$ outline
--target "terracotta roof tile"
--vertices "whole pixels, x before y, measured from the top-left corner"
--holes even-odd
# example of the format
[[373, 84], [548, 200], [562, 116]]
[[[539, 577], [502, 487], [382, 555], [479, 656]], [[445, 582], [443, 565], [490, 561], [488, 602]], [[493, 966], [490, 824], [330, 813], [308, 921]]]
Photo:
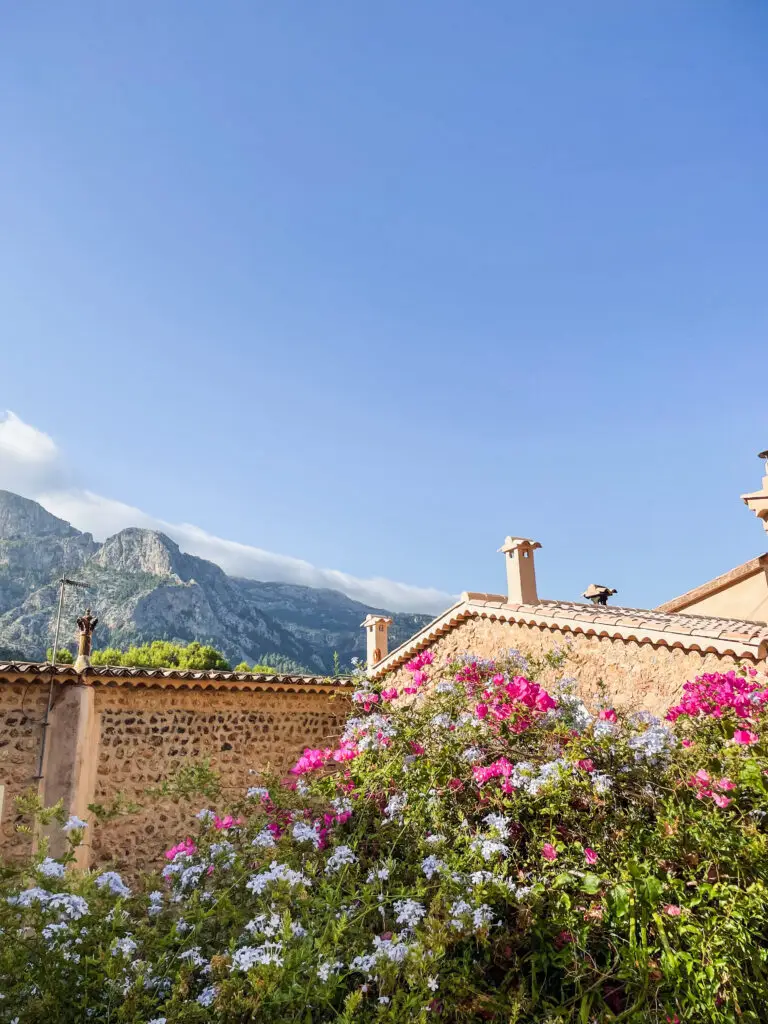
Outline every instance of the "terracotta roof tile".
[[[57, 682], [77, 681], [86, 685], [120, 685], [182, 689], [216, 689], [263, 690], [294, 692], [324, 691], [352, 686], [350, 679], [303, 675], [272, 675], [216, 670], [195, 670], [132, 668], [117, 666], [92, 666], [79, 674], [71, 665], [56, 665], [55, 678]], [[51, 676], [50, 663], [0, 662], [0, 677], [49, 680]]]
[[[669, 646], [679, 646], [686, 650], [708, 650], [761, 660], [768, 656], [768, 624], [762, 622], [719, 618], [680, 613], [675, 614], [654, 610], [585, 604], [573, 602], [544, 601], [536, 605], [509, 604], [486, 600], [487, 595], [479, 595], [480, 600], [466, 599], [453, 606], [378, 664], [372, 674], [376, 678], [400, 666], [416, 653], [466, 619], [477, 616], [557, 629], [565, 633], [583, 633]], [[462, 597], [472, 598], [471, 591]]]

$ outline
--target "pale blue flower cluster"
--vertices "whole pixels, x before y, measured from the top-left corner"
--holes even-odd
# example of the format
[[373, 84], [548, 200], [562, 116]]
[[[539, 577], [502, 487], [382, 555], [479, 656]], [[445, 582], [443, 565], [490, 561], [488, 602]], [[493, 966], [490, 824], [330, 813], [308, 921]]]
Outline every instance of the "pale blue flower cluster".
[[215, 985], [207, 985], [198, 996], [196, 1001], [201, 1006], [206, 1008], [211, 1006], [218, 992], [218, 987]]
[[123, 881], [119, 873], [112, 871], [108, 871], [97, 877], [95, 881], [97, 888], [101, 889], [106, 888], [115, 895], [123, 897], [127, 897], [131, 895], [131, 890]]
[[253, 846], [264, 848], [272, 848], [277, 844], [274, 836], [270, 830], [265, 828], [261, 832], [260, 831], [252, 841]]
[[314, 826], [302, 821], [298, 821], [294, 823], [292, 830], [292, 835], [297, 842], [309, 842], [313, 844], [317, 850], [319, 847], [321, 839], [317, 830]]
[[269, 885], [275, 882], [284, 881], [292, 888], [298, 885], [310, 886], [312, 881], [301, 872], [294, 870], [283, 864], [272, 861], [269, 868], [251, 876], [246, 884], [246, 888], [255, 894], [263, 893]]
[[394, 906], [395, 918], [396, 922], [410, 928], [415, 927], [422, 919], [426, 915], [426, 910], [422, 904], [412, 899], [403, 899], [395, 901]]
[[265, 799], [269, 799], [269, 790], [264, 787], [250, 787], [247, 791], [247, 797], [251, 799], [257, 799], [255, 798]]
[[340, 961], [333, 962], [329, 961], [323, 961], [318, 966], [316, 972], [317, 976], [322, 982], [326, 982], [332, 974], [337, 974], [344, 969], [344, 964]]
[[87, 822], [75, 815], [71, 815], [62, 827], [62, 831], [68, 833], [77, 829], [83, 829], [87, 828]]
[[230, 971], [247, 971], [257, 965], [263, 965], [274, 964], [281, 967], [283, 963], [282, 952], [283, 947], [281, 942], [271, 942], [267, 941], [260, 946], [246, 946], [236, 950], [232, 957]]
[[115, 939], [112, 945], [111, 950], [113, 956], [118, 956], [131, 957], [137, 948], [137, 944], [130, 935], [121, 938]]
[[657, 724], [650, 725], [645, 732], [637, 734], [629, 740], [629, 745], [635, 752], [635, 757], [637, 761], [646, 760], [654, 762], [665, 756], [669, 755], [677, 744], [677, 740], [670, 729], [661, 724], [657, 720]]
[[403, 793], [393, 795], [385, 806], [383, 820], [386, 822], [402, 822], [404, 809], [407, 803], [407, 793]]
[[422, 860], [422, 870], [427, 879], [431, 880], [435, 874], [437, 874], [444, 870], [445, 866], [444, 862], [434, 855], [430, 855]]
[[339, 845], [334, 851], [328, 859], [325, 870], [326, 874], [334, 873], [340, 870], [343, 865], [354, 863], [358, 859], [350, 847], [343, 845]]
[[58, 912], [60, 917], [70, 920], [78, 920], [87, 914], [89, 909], [88, 904], [83, 897], [67, 893], [53, 893], [38, 887], [22, 891], [16, 896], [8, 897], [7, 902], [11, 905], [23, 907], [28, 907], [35, 903], [39, 903], [46, 910]]
[[65, 865], [47, 856], [38, 866], [38, 872], [45, 877], [52, 878], [62, 878], [65, 873]]

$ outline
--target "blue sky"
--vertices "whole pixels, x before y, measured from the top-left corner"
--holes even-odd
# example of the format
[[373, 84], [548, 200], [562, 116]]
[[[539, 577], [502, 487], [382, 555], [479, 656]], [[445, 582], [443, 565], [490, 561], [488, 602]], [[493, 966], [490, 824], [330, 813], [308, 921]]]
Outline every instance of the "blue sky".
[[429, 589], [416, 600], [382, 587], [381, 598], [439, 608], [443, 594], [505, 585], [499, 545], [508, 532], [537, 538], [540, 595], [573, 600], [593, 580], [617, 587], [621, 604], [652, 606], [766, 549], [768, 539], [738, 497], [760, 485], [756, 452], [768, 446], [768, 128], [767, 5], [664, 0], [512, 2], [264, 2], [87, 4], [5, 5], [0, 36], [0, 402], [49, 454], [25, 469], [23, 450], [0, 461], [0, 485], [41, 497], [84, 529], [118, 524], [138, 508], [148, 522], [195, 524], [203, 532], [368, 579], [379, 577]]

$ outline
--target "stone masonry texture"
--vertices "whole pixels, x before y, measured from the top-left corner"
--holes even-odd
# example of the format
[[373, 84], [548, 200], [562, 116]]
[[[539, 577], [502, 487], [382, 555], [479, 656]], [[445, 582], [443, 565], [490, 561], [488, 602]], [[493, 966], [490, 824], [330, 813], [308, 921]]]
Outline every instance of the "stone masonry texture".
[[[740, 663], [732, 657], [710, 653], [706, 654], [605, 637], [563, 634], [556, 630], [483, 618], [474, 618], [466, 620], [430, 646], [435, 656], [434, 666], [439, 666], [461, 654], [468, 653], [483, 658], [492, 658], [513, 648], [528, 656], [540, 657], [557, 646], [568, 651], [568, 659], [562, 670], [545, 672], [541, 682], [550, 685], [564, 676], [576, 678], [578, 692], [589, 703], [604, 693], [612, 703], [662, 714], [679, 696], [684, 683], [705, 672], [728, 671]], [[385, 676], [385, 685], [404, 685], [411, 676], [406, 669], [401, 668]]]

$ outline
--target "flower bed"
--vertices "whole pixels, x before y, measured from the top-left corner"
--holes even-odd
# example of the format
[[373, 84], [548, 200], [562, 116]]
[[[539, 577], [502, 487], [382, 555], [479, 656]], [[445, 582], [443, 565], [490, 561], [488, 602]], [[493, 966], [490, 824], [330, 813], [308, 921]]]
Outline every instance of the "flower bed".
[[[358, 708], [336, 749], [305, 751], [288, 786], [262, 779], [234, 808], [201, 811], [188, 836], [180, 836], [157, 876], [130, 888], [117, 872], [80, 875], [44, 854], [23, 869], [5, 867], [0, 878], [0, 1021], [35, 1024], [41, 1021], [222, 1022], [537, 1022], [762, 1022], [768, 1000], [768, 845], [766, 831], [768, 680], [753, 673], [706, 676], [687, 685], [682, 700], [663, 721], [606, 707], [593, 715], [565, 685], [550, 695], [518, 654], [494, 663], [465, 659], [438, 669], [427, 652], [410, 663], [411, 683], [403, 689], [362, 687], [355, 697]], [[88, 832], [80, 820], [65, 824], [73, 850]]]

